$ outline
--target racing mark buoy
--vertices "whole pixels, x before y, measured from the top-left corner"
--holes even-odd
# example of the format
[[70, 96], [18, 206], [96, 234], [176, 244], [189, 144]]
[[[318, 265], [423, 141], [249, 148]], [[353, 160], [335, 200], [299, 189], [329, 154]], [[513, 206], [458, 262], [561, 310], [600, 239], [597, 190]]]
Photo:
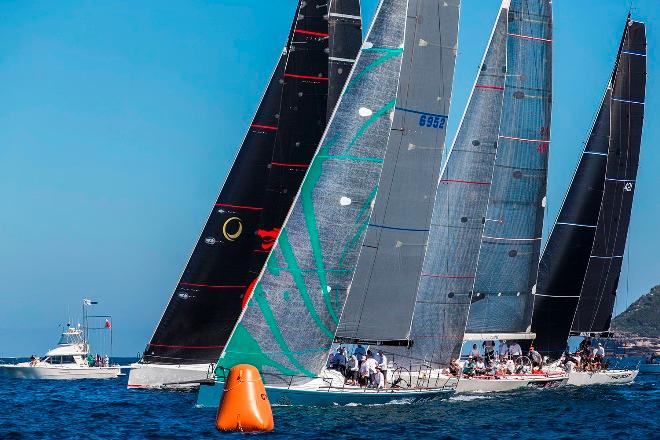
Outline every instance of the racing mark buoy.
[[270, 431], [274, 430], [274, 422], [271, 408], [265, 388], [258, 370], [253, 365], [239, 364], [230, 369], [216, 417], [216, 428], [221, 431], [239, 431], [243, 432]]

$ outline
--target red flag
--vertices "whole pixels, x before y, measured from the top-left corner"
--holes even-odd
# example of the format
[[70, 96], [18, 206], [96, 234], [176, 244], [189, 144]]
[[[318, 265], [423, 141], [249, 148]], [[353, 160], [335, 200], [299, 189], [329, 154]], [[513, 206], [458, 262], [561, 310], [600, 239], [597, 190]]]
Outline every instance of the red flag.
[[112, 327], [111, 323], [107, 318], [105, 321], [105, 328], [110, 329]]

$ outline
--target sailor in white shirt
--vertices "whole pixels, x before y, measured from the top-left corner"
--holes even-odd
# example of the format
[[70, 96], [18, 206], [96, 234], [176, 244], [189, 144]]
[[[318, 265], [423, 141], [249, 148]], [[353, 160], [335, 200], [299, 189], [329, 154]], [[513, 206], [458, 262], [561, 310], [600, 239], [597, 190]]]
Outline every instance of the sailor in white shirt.
[[388, 364], [387, 366], [388, 361], [386, 356], [382, 350], [378, 350], [378, 355], [376, 359], [378, 360], [379, 364], [378, 366], [382, 373], [384, 377], [384, 380], [383, 385], [386, 386], [387, 384], [387, 376]]
[[513, 360], [512, 359], [508, 359], [506, 363], [506, 368], [508, 373], [510, 374], [514, 374], [515, 372], [515, 364]]
[[599, 357], [599, 358], [603, 359], [605, 355], [605, 350], [602, 344], [603, 343], [598, 343], [598, 345], [595, 351], [595, 356]]
[[371, 385], [375, 384], [376, 380], [376, 370], [378, 366], [378, 362], [374, 358], [370, 350], [367, 353], [367, 359], [363, 362], [363, 368], [365, 365], [369, 375]]
[[359, 370], [357, 358], [354, 354], [350, 356], [347, 362], [347, 383], [355, 385], [358, 379], [358, 370]]
[[385, 377], [382, 371], [381, 371], [379, 367], [376, 371], [375, 376], [375, 380], [374, 384], [375, 388], [384, 388], [385, 384]]

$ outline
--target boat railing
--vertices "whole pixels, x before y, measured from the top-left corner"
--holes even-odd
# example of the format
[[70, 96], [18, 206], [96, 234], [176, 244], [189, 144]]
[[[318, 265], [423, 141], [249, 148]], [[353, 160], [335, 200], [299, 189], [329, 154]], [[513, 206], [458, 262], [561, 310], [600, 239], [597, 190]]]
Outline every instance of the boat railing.
[[[347, 384], [343, 375], [341, 385], [337, 384], [337, 378], [325, 376], [320, 376], [312, 377], [304, 375], [290, 375], [268, 372], [261, 372], [264, 383], [273, 386], [282, 387], [288, 389], [307, 383], [313, 380], [321, 380], [324, 385], [314, 389], [317, 391], [321, 390], [330, 392], [337, 391], [363, 392], [368, 393], [403, 391], [450, 390], [455, 389], [455, 386], [447, 385], [453, 377], [442, 377], [439, 373], [435, 380], [434, 384], [431, 384], [431, 374], [427, 378], [422, 381], [418, 380], [415, 386], [402, 387], [396, 386], [388, 388], [381, 388], [359, 387]], [[228, 377], [229, 369], [222, 367], [216, 367], [214, 376], [215, 380], [224, 383]], [[430, 368], [428, 373], [433, 373]]]

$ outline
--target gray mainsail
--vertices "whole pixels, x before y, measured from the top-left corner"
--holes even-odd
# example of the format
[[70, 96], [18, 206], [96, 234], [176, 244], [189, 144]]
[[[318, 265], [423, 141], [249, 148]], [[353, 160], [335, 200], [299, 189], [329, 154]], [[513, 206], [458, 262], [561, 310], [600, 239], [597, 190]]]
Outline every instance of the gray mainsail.
[[362, 341], [377, 341], [390, 344], [407, 340], [415, 301], [433, 207], [434, 196], [440, 171], [446, 131], [446, 122], [449, 111], [456, 54], [460, 0], [410, 0], [406, 28], [406, 49], [403, 56], [395, 118], [387, 149], [378, 191], [353, 280], [337, 333], [338, 338]]
[[372, 27], [356, 61], [354, 70], [346, 86], [284, 227], [261, 275], [256, 284], [251, 298], [218, 363], [219, 368], [229, 368], [239, 363], [249, 363], [260, 369], [266, 383], [302, 383], [319, 374], [324, 366], [351, 281], [377, 189], [392, 122], [396, 120], [395, 109], [406, 24], [407, 0], [382, 0]]
[[458, 131], [441, 174], [435, 198], [435, 202], [427, 247], [415, 305], [414, 317], [410, 331], [410, 338], [413, 342], [409, 356], [435, 365], [447, 365], [452, 358], [458, 357], [462, 343], [470, 302], [478, 254], [480, 246], [497, 144], [506, 70], [507, 25], [508, 9], [503, 5], [496, 20], [490, 39]]
[[507, 57], [507, 70], [498, 143], [484, 227], [466, 333], [524, 333], [529, 331], [539, 259], [545, 202], [551, 114], [551, 0], [511, 0], [508, 16]]

